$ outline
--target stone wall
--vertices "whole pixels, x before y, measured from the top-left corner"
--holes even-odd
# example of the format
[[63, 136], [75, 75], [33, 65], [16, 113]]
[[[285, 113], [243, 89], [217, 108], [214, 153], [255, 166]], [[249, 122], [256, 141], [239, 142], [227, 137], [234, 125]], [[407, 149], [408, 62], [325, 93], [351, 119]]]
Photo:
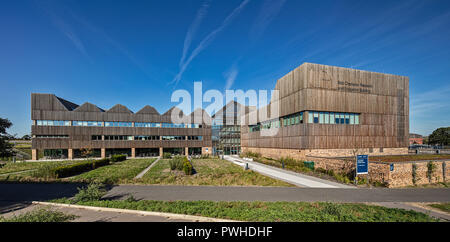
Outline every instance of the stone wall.
[[308, 159], [309, 156], [328, 157], [342, 157], [355, 156], [356, 153], [360, 154], [375, 155], [395, 155], [408, 154], [408, 148], [376, 148], [368, 149], [370, 148], [350, 149], [311, 149], [313, 150], [305, 149], [289, 149], [267, 148], [242, 147], [242, 152], [247, 152], [247, 151], [259, 153], [263, 156], [278, 159], [282, 157], [290, 157], [296, 159]]
[[[399, 187], [410, 186], [414, 185], [413, 178], [413, 164], [417, 165], [416, 166], [416, 185], [431, 184], [440, 182], [444, 182], [444, 176], [443, 163], [449, 164], [449, 161], [433, 161], [435, 168], [430, 180], [427, 175], [428, 171], [428, 161], [417, 161], [413, 162], [401, 162], [393, 163], [394, 167], [393, 171], [390, 171], [389, 168], [390, 164], [379, 164], [379, 166], [384, 166], [384, 170], [387, 170], [387, 177], [386, 181], [389, 187]], [[448, 180], [450, 176], [450, 171], [447, 166], [445, 169], [445, 181], [449, 181]], [[370, 179], [379, 180], [382, 178], [374, 174]]]

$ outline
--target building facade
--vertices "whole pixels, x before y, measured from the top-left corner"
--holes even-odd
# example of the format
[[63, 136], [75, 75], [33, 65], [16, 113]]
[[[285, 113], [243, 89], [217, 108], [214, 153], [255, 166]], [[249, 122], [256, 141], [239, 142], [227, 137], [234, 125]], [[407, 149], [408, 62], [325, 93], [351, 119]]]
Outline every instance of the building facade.
[[[178, 108], [172, 108], [163, 114], [159, 114], [154, 108], [148, 105], [135, 113], [119, 103], [108, 110], [104, 110], [91, 103], [86, 103], [78, 105], [51, 94], [43, 94], [31, 93], [31, 113], [32, 125], [31, 129], [32, 139], [32, 159], [36, 160], [42, 154], [47, 157], [71, 159], [88, 155], [93, 156], [106, 157], [112, 154], [126, 154], [131, 157], [148, 156], [160, 156], [165, 152], [176, 154], [210, 154], [212, 149], [211, 130], [210, 121], [205, 120], [208, 116], [203, 110], [199, 109], [186, 116]], [[182, 118], [189, 117], [191, 121], [202, 120], [198, 123], [189, 122], [180, 124], [173, 123], [171, 116], [174, 111]]]
[[212, 134], [213, 154], [218, 154], [233, 155], [241, 153], [241, 110], [244, 114], [249, 112], [249, 107], [241, 104], [235, 101], [231, 101], [223, 107], [223, 108], [212, 115]]
[[[303, 159], [309, 156], [347, 156], [364, 153], [374, 155], [397, 154], [407, 154], [409, 127], [409, 77], [394, 75], [309, 63], [304, 63], [278, 80], [274, 89], [279, 91], [279, 117], [274, 119], [257, 117], [255, 121], [251, 122], [248, 116], [256, 113], [246, 114], [246, 119], [249, 125], [242, 127], [241, 142], [242, 150], [261, 153], [266, 156], [276, 158], [289, 156], [295, 158]], [[266, 129], [278, 130], [275, 135], [267, 136], [261, 132]], [[270, 106], [266, 106], [267, 112], [270, 113]], [[262, 112], [261, 108], [254, 112]], [[271, 104], [277, 101], [271, 99]]]

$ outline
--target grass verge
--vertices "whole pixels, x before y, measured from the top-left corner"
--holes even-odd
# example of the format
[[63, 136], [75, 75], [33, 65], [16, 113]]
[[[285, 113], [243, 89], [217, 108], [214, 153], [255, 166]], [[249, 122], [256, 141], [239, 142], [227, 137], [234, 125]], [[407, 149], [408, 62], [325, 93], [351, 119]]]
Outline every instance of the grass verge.
[[48, 209], [44, 208], [40, 208], [32, 211], [27, 212], [23, 214], [17, 215], [15, 215], [9, 218], [7, 218], [0, 216], [0, 222], [67, 222], [75, 219], [77, 217], [74, 215], [66, 214], [61, 212]]
[[431, 204], [428, 206], [438, 209], [447, 213], [450, 213], [450, 203], [440, 203], [436, 204]]
[[193, 175], [186, 175], [183, 171], [171, 170], [168, 158], [161, 160], [140, 179], [137, 180], [138, 183], [151, 184], [182, 185], [203, 185], [226, 186], [294, 186], [288, 183], [271, 178], [249, 170], [245, 170], [241, 167], [224, 160], [214, 158], [209, 159], [193, 159], [192, 163], [197, 173]]
[[[401, 209], [396, 209], [364, 204], [360, 204], [313, 202], [245, 202], [241, 201], [227, 202], [203, 201], [152, 201], [142, 200], [138, 201], [124, 200], [102, 200], [96, 201], [75, 202], [80, 205], [149, 211], [174, 213], [208, 217], [244, 221], [275, 222], [431, 222], [438, 221], [425, 214]], [[70, 199], [64, 198], [51, 201], [59, 203], [74, 203]]]

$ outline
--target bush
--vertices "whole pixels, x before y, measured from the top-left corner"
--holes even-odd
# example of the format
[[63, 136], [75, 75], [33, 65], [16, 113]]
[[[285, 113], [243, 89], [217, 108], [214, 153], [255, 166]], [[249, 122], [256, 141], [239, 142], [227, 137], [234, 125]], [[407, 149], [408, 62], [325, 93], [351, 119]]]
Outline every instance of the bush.
[[190, 164], [189, 160], [186, 159], [183, 163], [183, 169], [186, 175], [192, 175], [193, 168], [191, 162]]
[[100, 183], [92, 182], [86, 187], [80, 188], [76, 188], [78, 189], [78, 193], [74, 196], [74, 202], [75, 202], [96, 201], [101, 199], [106, 193], [106, 191], [102, 186]]
[[183, 170], [183, 165], [184, 167], [185, 158], [187, 161], [187, 158], [182, 156], [178, 156], [180, 155], [174, 157], [170, 160], [169, 161], [170, 169], [173, 170]]
[[57, 174], [55, 172], [55, 168], [58, 166], [54, 164], [45, 164], [32, 173], [32, 176], [38, 178], [43, 178], [47, 179], [52, 178], [57, 178]]
[[66, 222], [72, 220], [76, 218], [76, 216], [72, 215], [68, 215], [61, 212], [43, 208], [39, 208], [41, 209], [37, 209], [9, 218], [4, 218], [0, 216], [0, 222]]
[[125, 161], [127, 157], [126, 155], [122, 154], [118, 155], [112, 155], [110, 159], [110, 161], [114, 163], [115, 162]]
[[170, 159], [172, 157], [171, 153], [165, 152], [163, 154], [163, 158], [166, 159]]
[[60, 178], [67, 177], [79, 174], [88, 171], [95, 169], [102, 166], [108, 165], [110, 162], [110, 160], [106, 158], [105, 159], [89, 161], [82, 162], [74, 164], [64, 166], [60, 166], [52, 168], [49, 172], [54, 175], [55, 178]]

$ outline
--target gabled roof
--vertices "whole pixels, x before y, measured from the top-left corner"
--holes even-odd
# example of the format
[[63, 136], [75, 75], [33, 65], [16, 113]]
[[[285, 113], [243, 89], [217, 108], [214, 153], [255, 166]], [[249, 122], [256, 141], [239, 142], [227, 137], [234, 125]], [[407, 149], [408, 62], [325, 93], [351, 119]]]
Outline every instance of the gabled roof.
[[113, 107], [106, 111], [106, 112], [111, 113], [131, 113], [129, 114], [134, 113], [125, 106], [120, 104], [117, 104], [113, 106]]
[[78, 107], [73, 110], [73, 111], [78, 112], [104, 112], [104, 110], [100, 108], [95, 105], [88, 102], [85, 102], [85, 103]]
[[79, 105], [76, 104], [66, 100], [59, 97], [55, 96], [60, 103], [69, 111], [72, 111], [78, 107]]
[[189, 114], [191, 122], [194, 123], [200, 123], [198, 122], [204, 123], [211, 124], [212, 119], [211, 118], [209, 114], [203, 109], [199, 108], [198, 108], [195, 110], [190, 114]]
[[144, 106], [141, 110], [140, 110], [135, 114], [158, 114], [159, 116], [159, 112], [153, 107], [149, 105]]
[[183, 111], [177, 107], [175, 106], [171, 108], [163, 114], [162, 115], [164, 116], [169, 115], [169, 116], [171, 115], [173, 111], [179, 112], [181, 114], [179, 115], [184, 115]]

